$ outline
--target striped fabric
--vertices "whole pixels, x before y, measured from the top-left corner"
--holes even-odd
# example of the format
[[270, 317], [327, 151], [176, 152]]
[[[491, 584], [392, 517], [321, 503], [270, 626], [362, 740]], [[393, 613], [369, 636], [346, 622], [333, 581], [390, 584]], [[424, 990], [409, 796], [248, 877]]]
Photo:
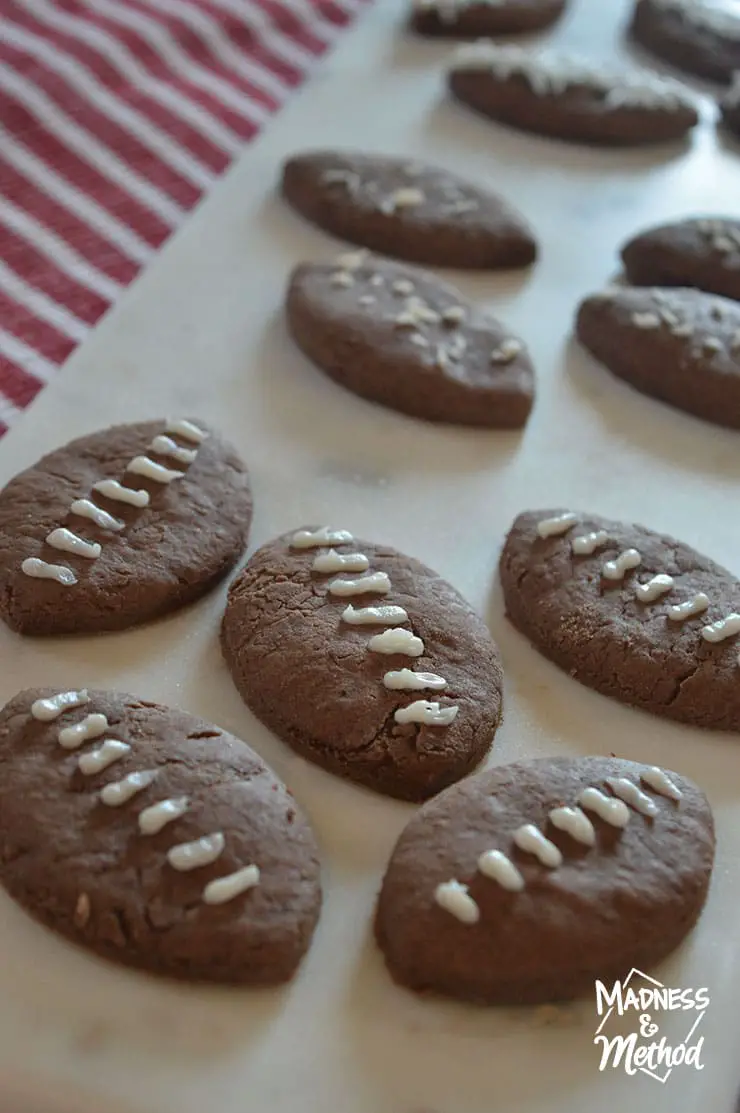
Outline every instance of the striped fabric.
[[1, 436], [235, 156], [301, 81], [364, 0], [0, 0], [0, 432]]

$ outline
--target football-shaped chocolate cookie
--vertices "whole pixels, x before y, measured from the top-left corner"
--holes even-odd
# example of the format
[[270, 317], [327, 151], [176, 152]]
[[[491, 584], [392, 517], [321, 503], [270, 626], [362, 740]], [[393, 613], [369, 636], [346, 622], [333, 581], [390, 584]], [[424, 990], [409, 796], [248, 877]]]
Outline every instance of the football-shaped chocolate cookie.
[[629, 32], [632, 39], [655, 56], [687, 72], [718, 82], [729, 82], [734, 72], [740, 68], [740, 11], [736, 2], [721, 0], [636, 0]]
[[469, 303], [458, 290], [430, 273], [405, 267], [362, 252], [339, 257], [334, 263], [302, 264], [292, 272], [286, 300], [287, 321], [293, 338], [307, 357], [330, 377], [362, 397], [427, 421], [496, 428], [518, 428], [524, 425], [532, 407], [534, 392], [534, 371], [525, 345], [494, 317]]
[[740, 220], [724, 217], [705, 217], [680, 220], [652, 228], [632, 238], [622, 249], [621, 255], [627, 277], [632, 284], [642, 286], [675, 286], [692, 287], [740, 301]]
[[582, 683], [606, 695], [664, 717], [707, 728], [740, 731], [740, 583], [733, 574], [681, 542], [638, 525], [615, 522], [592, 515], [559, 510], [525, 512], [517, 518], [507, 538], [499, 562], [507, 617], [542, 653]]
[[449, 89], [456, 98], [483, 115], [510, 126], [549, 137], [598, 146], [636, 146], [683, 138], [698, 121], [697, 112], [678, 84], [645, 71], [631, 70], [611, 70], [609, 66], [557, 54], [483, 42], [461, 48], [448, 74]]
[[586, 298], [579, 307], [576, 326], [577, 339], [610, 371], [642, 392], [696, 416], [723, 426], [740, 428], [740, 305], [735, 301], [692, 289], [646, 287], [642, 288], [619, 288]]
[[562, 1000], [593, 993], [596, 978], [608, 985], [634, 968], [649, 970], [673, 950], [693, 927], [705, 903], [714, 859], [713, 817], [707, 799], [694, 784], [673, 772], [614, 758], [588, 757], [535, 760], [494, 768], [449, 789], [424, 806], [404, 829], [388, 865], [376, 911], [376, 935], [394, 979], [408, 988], [492, 1004], [531, 1004]]
[[304, 217], [336, 237], [392, 257], [433, 266], [490, 270], [525, 267], [534, 261], [537, 249], [533, 233], [526, 220], [499, 196], [447, 170], [409, 158], [396, 158], [330, 150], [307, 152], [290, 158], [283, 168], [282, 191], [284, 198]]
[[231, 586], [222, 627], [222, 649], [235, 683], [246, 704], [267, 726], [302, 755], [330, 771], [385, 794], [409, 800], [423, 800], [469, 772], [488, 752], [501, 716], [502, 673], [497, 650], [486, 627], [454, 588], [423, 564], [390, 548], [354, 539], [347, 531], [309, 526], [273, 541], [255, 553]]
[[533, 32], [549, 26], [557, 20], [565, 9], [567, 0], [415, 0], [412, 7], [411, 26], [417, 33], [437, 37], [464, 39], [475, 39], [501, 35]]
[[310, 943], [321, 905], [318, 852], [312, 831], [286, 788], [250, 747], [214, 726], [182, 712], [121, 693], [38, 689], [18, 693], [0, 713], [0, 881], [14, 899], [48, 927], [109, 959], [177, 978], [258, 985], [283, 983], [293, 975]]
[[54, 635], [118, 630], [162, 616], [199, 598], [227, 574], [245, 548], [251, 518], [252, 502], [246, 468], [232, 447], [215, 433], [188, 420], [158, 421], [116, 426], [75, 440], [51, 453], [13, 479], [0, 493], [0, 615], [13, 630], [32, 635]]

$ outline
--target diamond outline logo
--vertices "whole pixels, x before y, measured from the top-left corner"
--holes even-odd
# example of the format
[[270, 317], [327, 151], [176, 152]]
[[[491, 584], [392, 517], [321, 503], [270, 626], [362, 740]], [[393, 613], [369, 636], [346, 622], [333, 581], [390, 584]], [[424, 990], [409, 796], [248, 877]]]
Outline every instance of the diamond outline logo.
[[[633, 967], [622, 984], [623, 989], [628, 986], [633, 977], [640, 978], [658, 988], [667, 988], [664, 983], [646, 974], [637, 968]], [[670, 1066], [663, 1077], [646, 1067], [638, 1067], [638, 1070], [664, 1085], [672, 1073], [674, 1068]], [[699, 1013], [682, 1043], [687, 1045], [706, 1014], [706, 1008]], [[602, 1032], [614, 1010], [614, 1006], [610, 1005], [594, 1034], [594, 1038]]]

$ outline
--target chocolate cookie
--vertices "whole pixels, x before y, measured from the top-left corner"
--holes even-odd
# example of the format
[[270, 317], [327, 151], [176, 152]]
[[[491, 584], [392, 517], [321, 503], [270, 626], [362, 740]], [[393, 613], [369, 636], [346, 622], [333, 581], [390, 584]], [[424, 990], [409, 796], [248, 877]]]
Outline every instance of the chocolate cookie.
[[284, 198], [308, 220], [338, 238], [398, 259], [442, 267], [491, 270], [525, 267], [534, 261], [537, 249], [532, 230], [523, 217], [497, 195], [447, 170], [408, 158], [396, 158], [337, 151], [313, 151], [292, 157], [283, 168], [282, 191]]
[[696, 416], [723, 426], [740, 428], [740, 306], [737, 302], [691, 289], [622, 288], [586, 298], [579, 308], [576, 327], [578, 339], [609, 370], [642, 392]]
[[409, 800], [423, 800], [468, 773], [488, 752], [501, 715], [502, 672], [495, 646], [485, 625], [456, 591], [429, 568], [391, 548], [357, 540], [344, 530], [308, 527], [269, 543], [254, 554], [230, 588], [222, 629], [222, 649], [237, 688], [248, 706], [267, 726], [303, 756], [334, 773], [391, 796]]
[[679, 85], [642, 70], [613, 70], [603, 64], [591, 64], [574, 57], [483, 42], [461, 49], [448, 75], [449, 90], [459, 100], [487, 117], [516, 128], [544, 136], [597, 146], [636, 146], [680, 139], [698, 122], [697, 112]]
[[285, 309], [291, 334], [305, 355], [333, 379], [364, 398], [427, 421], [496, 428], [519, 428], [526, 423], [534, 399], [534, 371], [525, 345], [494, 317], [472, 305], [454, 288], [432, 274], [397, 265], [362, 252], [339, 257], [333, 264], [302, 264], [292, 272]]
[[704, 793], [689, 780], [661, 769], [611, 757], [540, 759], [491, 769], [447, 790], [416, 813], [396, 844], [383, 882], [376, 913], [376, 935], [394, 979], [408, 988], [491, 1004], [535, 1004], [593, 994], [596, 979], [610, 985], [634, 968], [649, 970], [677, 947], [695, 924], [705, 903], [713, 865], [715, 841], [712, 812]]
[[643, 286], [675, 286], [692, 287], [740, 301], [740, 220], [723, 216], [686, 219], [654, 227], [634, 237], [622, 249], [621, 255], [627, 277], [632, 284]]
[[462, 39], [468, 38], [473, 39], [502, 35], [532, 32], [551, 26], [564, 12], [567, 0], [415, 0], [412, 8], [411, 25], [416, 32], [429, 36]]
[[740, 69], [740, 18], [737, 5], [696, 0], [636, 0], [629, 32], [632, 39], [655, 56], [689, 73], [723, 83], [731, 81], [734, 71]]
[[201, 597], [229, 572], [245, 547], [251, 518], [252, 502], [246, 468], [232, 447], [216, 434], [187, 420], [163, 421], [115, 426], [77, 440], [49, 454], [13, 479], [0, 493], [0, 615], [13, 630], [30, 635], [80, 634], [122, 629], [159, 617]]
[[17, 694], [0, 713], [0, 881], [15, 900], [48, 927], [107, 958], [176, 978], [256, 985], [278, 984], [291, 978], [309, 946], [321, 905], [317, 848], [312, 831], [291, 796], [259, 756], [240, 740], [188, 714], [117, 692], [35, 689]]
[[677, 540], [641, 527], [559, 509], [527, 512], [517, 518], [505, 542], [500, 561], [500, 574], [508, 618], [542, 653], [583, 684], [620, 701], [670, 719], [712, 729], [740, 730], [740, 642], [740, 583], [731, 573]]

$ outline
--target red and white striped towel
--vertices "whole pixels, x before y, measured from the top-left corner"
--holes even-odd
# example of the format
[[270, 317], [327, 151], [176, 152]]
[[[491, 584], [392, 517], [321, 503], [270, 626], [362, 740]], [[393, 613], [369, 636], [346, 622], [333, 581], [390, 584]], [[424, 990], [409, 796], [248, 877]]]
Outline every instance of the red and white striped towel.
[[1, 436], [241, 149], [302, 80], [364, 0], [2, 0], [0, 7], [0, 432]]

